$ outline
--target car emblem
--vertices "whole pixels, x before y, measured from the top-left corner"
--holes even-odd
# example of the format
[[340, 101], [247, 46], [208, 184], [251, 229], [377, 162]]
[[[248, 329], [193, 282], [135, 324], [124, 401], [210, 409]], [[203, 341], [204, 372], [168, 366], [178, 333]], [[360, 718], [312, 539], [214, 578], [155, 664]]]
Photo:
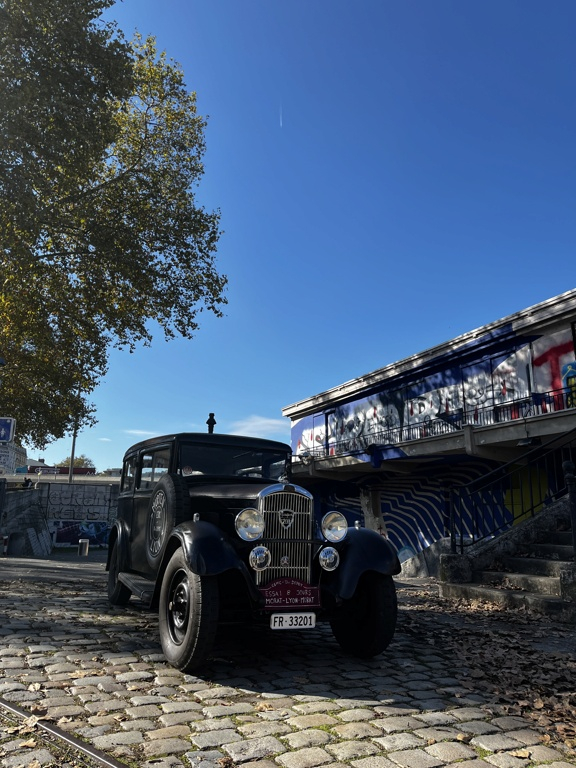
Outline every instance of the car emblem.
[[279, 516], [280, 522], [283, 528], [287, 529], [291, 527], [294, 520], [294, 512], [288, 509], [284, 509], [279, 512]]
[[285, 555], [285, 556], [282, 557], [280, 561], [281, 567], [285, 567], [283, 568], [289, 567], [290, 564], [289, 557]]

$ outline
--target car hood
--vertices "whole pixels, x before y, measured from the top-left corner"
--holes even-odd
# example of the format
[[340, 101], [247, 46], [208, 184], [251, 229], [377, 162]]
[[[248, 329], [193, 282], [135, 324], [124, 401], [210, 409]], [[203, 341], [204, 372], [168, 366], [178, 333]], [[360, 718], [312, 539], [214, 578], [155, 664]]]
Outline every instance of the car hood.
[[239, 483], [219, 482], [199, 482], [188, 483], [189, 494], [191, 498], [202, 497], [208, 497], [222, 499], [242, 499], [251, 500], [256, 499], [259, 493], [263, 490], [277, 484], [272, 482], [261, 481], [256, 483], [250, 482]]

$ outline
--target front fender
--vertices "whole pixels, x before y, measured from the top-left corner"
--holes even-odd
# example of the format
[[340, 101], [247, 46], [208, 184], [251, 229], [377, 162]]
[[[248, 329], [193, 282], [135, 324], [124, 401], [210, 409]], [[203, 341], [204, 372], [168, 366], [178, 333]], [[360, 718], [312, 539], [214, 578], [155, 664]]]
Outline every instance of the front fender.
[[[241, 569], [245, 566], [232, 546], [222, 535], [221, 531], [213, 524], [203, 521], [182, 523], [174, 529], [171, 536], [178, 539], [184, 551], [188, 565], [193, 572], [201, 576], [215, 576], [231, 569]], [[174, 548], [170, 547], [173, 553]]]
[[239, 557], [232, 545], [223, 537], [221, 532], [216, 526], [204, 521], [195, 522], [191, 521], [180, 524], [173, 530], [165, 551], [163, 561], [156, 580], [153, 601], [153, 605], [157, 605], [161, 587], [163, 575], [169, 560], [178, 548], [182, 548], [191, 571], [200, 576], [217, 576], [231, 569], [236, 569], [242, 573], [251, 598], [258, 604], [263, 600], [257, 589], [246, 565]]
[[364, 528], [349, 528], [347, 536], [342, 545], [338, 547], [341, 559], [339, 568], [334, 572], [335, 579], [330, 583], [330, 590], [338, 600], [347, 600], [353, 596], [359, 580], [363, 573], [371, 571], [390, 576], [400, 573], [401, 567], [396, 550], [389, 540], [372, 530]]

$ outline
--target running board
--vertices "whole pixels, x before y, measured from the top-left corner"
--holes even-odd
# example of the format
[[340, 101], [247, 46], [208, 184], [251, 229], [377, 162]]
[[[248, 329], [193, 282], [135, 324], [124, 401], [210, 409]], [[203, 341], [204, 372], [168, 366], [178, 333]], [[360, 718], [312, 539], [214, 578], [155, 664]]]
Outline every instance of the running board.
[[118, 580], [128, 587], [133, 595], [141, 600], [149, 607], [153, 598], [155, 583], [142, 577], [137, 576], [131, 573], [121, 572], [118, 575]]

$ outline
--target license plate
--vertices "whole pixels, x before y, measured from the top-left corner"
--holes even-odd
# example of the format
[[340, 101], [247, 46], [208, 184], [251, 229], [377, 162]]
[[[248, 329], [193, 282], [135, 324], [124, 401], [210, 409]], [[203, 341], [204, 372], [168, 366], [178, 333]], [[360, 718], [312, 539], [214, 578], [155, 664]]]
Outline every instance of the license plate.
[[272, 614], [270, 618], [270, 625], [271, 629], [279, 630], [284, 629], [301, 629], [314, 628], [316, 623], [316, 614], [312, 612], [308, 613], [280, 613]]

